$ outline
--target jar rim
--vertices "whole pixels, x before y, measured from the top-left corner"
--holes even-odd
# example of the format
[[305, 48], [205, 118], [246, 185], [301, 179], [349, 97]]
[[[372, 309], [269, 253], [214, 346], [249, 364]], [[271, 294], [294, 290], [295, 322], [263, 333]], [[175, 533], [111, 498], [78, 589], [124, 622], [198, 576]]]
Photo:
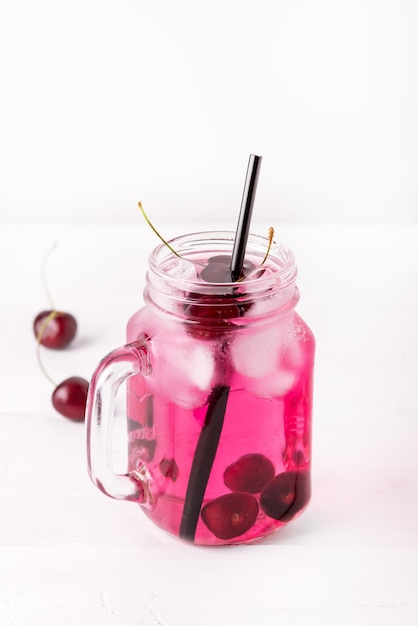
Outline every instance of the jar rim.
[[[266, 270], [261, 276], [249, 277], [242, 280], [240, 284], [245, 284], [247, 293], [268, 289], [273, 284], [281, 289], [286, 287], [295, 282], [297, 270], [294, 254], [288, 247], [279, 242], [273, 241], [267, 258], [263, 266]], [[207, 255], [230, 251], [231, 256], [235, 235], [235, 231], [199, 231], [176, 236], [167, 242], [182, 260], [194, 262], [186, 256], [193, 254], [209, 257]], [[176, 255], [163, 243], [157, 246], [150, 254], [148, 262], [150, 270], [164, 280], [168, 280], [173, 287], [182, 290], [189, 290], [206, 291], [222, 289], [228, 287], [237, 286], [236, 282], [231, 281], [219, 283], [207, 282], [197, 278], [184, 277], [171, 274], [166, 270], [167, 263], [176, 259]], [[260, 258], [260, 264], [268, 248], [268, 237], [250, 233], [248, 239], [246, 251], [246, 257]]]

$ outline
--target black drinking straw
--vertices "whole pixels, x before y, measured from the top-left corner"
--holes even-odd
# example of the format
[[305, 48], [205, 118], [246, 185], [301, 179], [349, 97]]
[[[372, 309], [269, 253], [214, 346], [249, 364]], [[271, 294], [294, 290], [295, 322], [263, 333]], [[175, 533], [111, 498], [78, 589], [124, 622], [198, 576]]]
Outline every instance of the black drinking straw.
[[216, 385], [211, 394], [205, 419], [195, 451], [189, 478], [179, 533], [180, 538], [194, 541], [196, 529], [207, 484], [215, 457], [223, 425], [230, 387], [226, 385]]
[[231, 273], [232, 281], [235, 282], [241, 277], [250, 227], [260, 168], [262, 157], [251, 154], [249, 159], [243, 194], [238, 222], [232, 254], [231, 267]]
[[[194, 541], [198, 521], [207, 485], [215, 458], [221, 434], [230, 390], [230, 386], [225, 384], [218, 384], [212, 391], [209, 401], [204, 423], [196, 446], [189, 478], [179, 533], [180, 538]], [[235, 237], [231, 263], [231, 277], [233, 282], [239, 279], [242, 272], [257, 184], [261, 157], [254, 155], [250, 155], [245, 182], [238, 223]], [[225, 355], [221, 355], [217, 363], [219, 371], [223, 367]]]

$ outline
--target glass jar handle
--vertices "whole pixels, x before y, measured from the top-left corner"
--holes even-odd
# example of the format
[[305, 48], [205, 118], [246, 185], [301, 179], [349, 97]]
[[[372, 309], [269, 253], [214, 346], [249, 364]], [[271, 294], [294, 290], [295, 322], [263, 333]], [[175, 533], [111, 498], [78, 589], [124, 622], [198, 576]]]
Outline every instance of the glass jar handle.
[[135, 470], [125, 474], [117, 474], [113, 471], [112, 462], [112, 429], [114, 417], [115, 398], [120, 385], [129, 377], [136, 374], [146, 375], [151, 373], [149, 343], [146, 336], [136, 341], [113, 351], [101, 361], [93, 375], [89, 389], [86, 410], [88, 470], [91, 480], [105, 494], [113, 498], [121, 500], [130, 500], [145, 505], [151, 505], [153, 500], [151, 487], [152, 479], [147, 467], [144, 463]]

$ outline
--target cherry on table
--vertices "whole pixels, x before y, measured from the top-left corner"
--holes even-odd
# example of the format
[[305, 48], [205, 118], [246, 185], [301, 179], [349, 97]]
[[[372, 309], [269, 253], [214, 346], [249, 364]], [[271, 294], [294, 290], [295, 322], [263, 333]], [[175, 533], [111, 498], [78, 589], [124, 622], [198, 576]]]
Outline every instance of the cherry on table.
[[201, 513], [202, 520], [210, 531], [219, 539], [228, 540], [244, 534], [252, 527], [256, 520], [259, 508], [255, 497], [247, 493], [239, 493], [235, 492], [221, 496], [209, 502], [202, 508]]
[[224, 483], [232, 491], [238, 491], [252, 493], [260, 493], [267, 483], [273, 479], [275, 471], [273, 463], [265, 456], [259, 453], [252, 453], [243, 456], [227, 467], [224, 473]]
[[311, 493], [310, 471], [304, 470], [300, 471], [289, 471], [278, 474], [266, 485], [261, 494], [260, 499], [260, 505], [262, 510], [271, 518], [285, 522], [290, 521], [296, 514], [308, 504]]
[[70, 377], [61, 382], [55, 389], [52, 395], [52, 403], [57, 412], [74, 421], [84, 421], [88, 389], [89, 385], [88, 381], [80, 377]]
[[74, 316], [69, 313], [51, 310], [44, 310], [37, 315], [33, 324], [34, 333], [39, 342], [45, 347], [52, 349], [61, 349], [65, 347], [71, 342], [75, 335], [77, 330], [77, 322]]

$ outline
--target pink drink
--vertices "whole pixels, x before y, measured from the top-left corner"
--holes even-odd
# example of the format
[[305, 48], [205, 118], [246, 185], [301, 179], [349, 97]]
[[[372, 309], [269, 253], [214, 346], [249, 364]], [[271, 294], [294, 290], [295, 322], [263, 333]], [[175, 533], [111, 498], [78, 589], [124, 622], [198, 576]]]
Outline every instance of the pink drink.
[[128, 379], [128, 474], [132, 477], [146, 468], [152, 483], [146, 514], [159, 526], [177, 536], [204, 545], [251, 542], [263, 538], [298, 515], [307, 506], [310, 496], [312, 377], [314, 354], [314, 338], [308, 327], [293, 309], [298, 300], [298, 291], [295, 285], [296, 270], [292, 253], [281, 246], [274, 246], [265, 264], [257, 272], [267, 245], [264, 238], [250, 236], [242, 282], [231, 283], [227, 274], [232, 237], [230, 233], [202, 233], [180, 238], [172, 245], [186, 260], [177, 258], [164, 247], [159, 247], [151, 257], [145, 293], [146, 307], [135, 313], [128, 323], [127, 338], [130, 343], [143, 339], [148, 345], [152, 373], [134, 375]]

